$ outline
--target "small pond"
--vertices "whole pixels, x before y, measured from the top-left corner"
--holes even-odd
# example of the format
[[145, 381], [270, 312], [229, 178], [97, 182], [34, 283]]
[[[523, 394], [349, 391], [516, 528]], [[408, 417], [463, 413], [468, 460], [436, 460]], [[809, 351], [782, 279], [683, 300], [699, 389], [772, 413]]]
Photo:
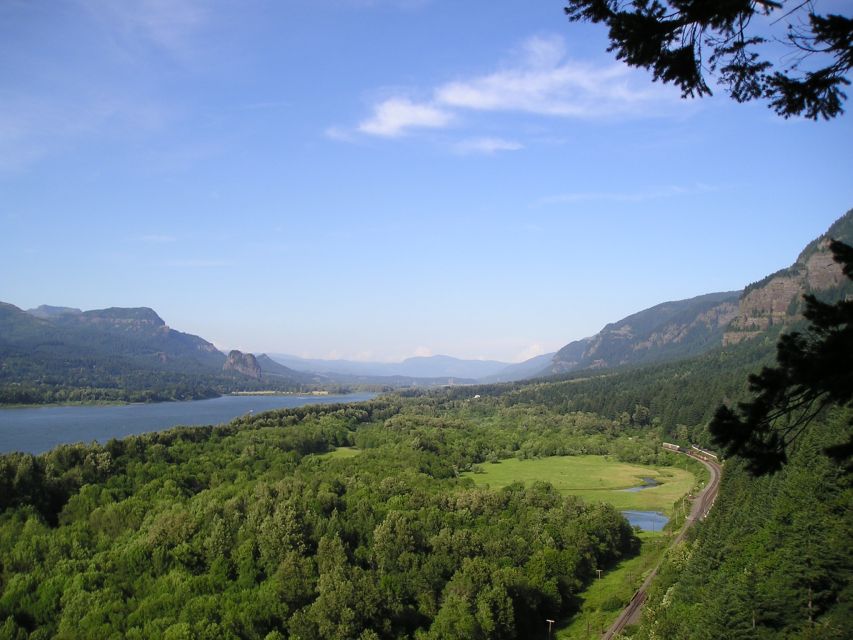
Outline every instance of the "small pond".
[[653, 511], [626, 510], [621, 512], [631, 525], [638, 527], [642, 530], [647, 531], [661, 531], [668, 521], [670, 519], [661, 512]]

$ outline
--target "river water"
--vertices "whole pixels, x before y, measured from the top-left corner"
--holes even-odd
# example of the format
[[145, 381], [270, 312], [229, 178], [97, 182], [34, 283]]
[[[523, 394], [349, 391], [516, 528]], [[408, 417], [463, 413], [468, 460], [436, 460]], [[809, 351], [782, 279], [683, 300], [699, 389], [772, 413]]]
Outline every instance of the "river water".
[[258, 413], [274, 409], [289, 408], [312, 404], [348, 403], [368, 400], [378, 395], [374, 393], [356, 393], [345, 395], [311, 396], [275, 395], [254, 395], [222, 396], [218, 398], [193, 401], [118, 405], [55, 406], [0, 409], [0, 453], [19, 451], [37, 454], [47, 451], [60, 444], [97, 441], [103, 443], [110, 439], [165, 429], [180, 425], [194, 426], [226, 423], [249, 412]]

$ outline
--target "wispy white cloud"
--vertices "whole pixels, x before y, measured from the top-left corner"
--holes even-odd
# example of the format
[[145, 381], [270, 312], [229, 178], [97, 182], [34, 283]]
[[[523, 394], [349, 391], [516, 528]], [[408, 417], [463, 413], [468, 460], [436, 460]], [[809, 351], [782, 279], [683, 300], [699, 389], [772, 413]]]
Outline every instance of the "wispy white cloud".
[[570, 204], [586, 202], [601, 201], [634, 203], [688, 195], [694, 195], [718, 191], [716, 187], [700, 183], [689, 186], [672, 185], [660, 187], [656, 187], [630, 192], [613, 191], [609, 192], [571, 192], [543, 197], [536, 201], [536, 205]]
[[[404, 96], [392, 96], [374, 105], [372, 115], [357, 126], [357, 133], [387, 137], [398, 137], [416, 128], [444, 128], [456, 123], [462, 113], [481, 112], [521, 113], [547, 117], [583, 119], [598, 119], [610, 117], [645, 117], [663, 114], [668, 106], [680, 102], [677, 94], [668, 87], [651, 83], [623, 64], [594, 65], [570, 59], [567, 55], [564, 40], [560, 37], [535, 36], [525, 41], [506, 63], [489, 73], [455, 80], [441, 84], [428, 91], [429, 99], [417, 103]], [[497, 147], [489, 152], [509, 149]], [[334, 139], [345, 139], [339, 135]], [[481, 145], [485, 151], [488, 145]]]
[[613, 115], [648, 115], [647, 108], [652, 104], [672, 97], [672, 92], [655, 85], [632, 83], [632, 72], [623, 64], [596, 66], [567, 59], [563, 39], [558, 37], [533, 37], [524, 43], [515, 62], [489, 74], [442, 85], [435, 92], [436, 103], [447, 106], [482, 111], [512, 111], [551, 116], [582, 118], [596, 118]]
[[451, 113], [433, 105], [427, 104], [417, 104], [406, 98], [390, 98], [375, 106], [373, 116], [358, 125], [358, 132], [385, 137], [397, 137], [403, 135], [411, 128], [442, 128], [450, 124], [453, 118]]
[[518, 142], [501, 138], [491, 137], [482, 137], [480, 138], [472, 138], [463, 140], [454, 145], [454, 149], [457, 153], [464, 154], [492, 154], [502, 151], [513, 151], [523, 149], [525, 146]]
[[546, 351], [542, 344], [538, 342], [534, 342], [526, 347], [516, 354], [513, 362], [522, 362], [542, 354], [546, 353]]
[[413, 353], [413, 357], [430, 357], [434, 354], [431, 349], [425, 346], [418, 346]]

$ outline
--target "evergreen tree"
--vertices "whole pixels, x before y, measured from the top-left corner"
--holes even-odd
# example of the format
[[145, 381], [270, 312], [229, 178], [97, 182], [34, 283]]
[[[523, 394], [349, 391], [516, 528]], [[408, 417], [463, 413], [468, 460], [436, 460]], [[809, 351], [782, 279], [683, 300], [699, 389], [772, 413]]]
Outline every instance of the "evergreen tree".
[[[604, 24], [609, 28], [610, 50], [629, 65], [650, 69], [656, 79], [679, 86], [684, 96], [700, 96], [712, 94], [704, 73], [713, 73], [734, 99], [740, 102], [764, 98], [777, 113], [785, 117], [800, 115], [813, 119], [835, 117], [843, 113], [844, 87], [850, 83], [846, 76], [853, 65], [853, 19], [837, 14], [818, 15], [814, 10], [814, 3], [797, 0], [737, 0], [710, 2], [706, 0], [569, 0], [565, 10], [571, 21], [583, 20]], [[761, 53], [762, 45], [774, 40], [787, 42], [791, 50], [781, 71]], [[780, 21], [787, 30], [783, 37], [767, 32], [766, 23], [772, 28]], [[821, 61], [815, 68], [807, 69], [806, 59]]]
[[[751, 471], [757, 475], [778, 471], [787, 460], [787, 448], [825, 408], [833, 404], [853, 406], [853, 300], [843, 300], [831, 305], [820, 301], [812, 295], [806, 295], [804, 316], [811, 322], [807, 333], [793, 332], [782, 336], [777, 347], [777, 367], [766, 367], [758, 374], [751, 375], [749, 379], [753, 400], [739, 404], [737, 413], [725, 405], [719, 407], [709, 427], [715, 443], [723, 448], [728, 456], [738, 455], [747, 460]], [[836, 261], [842, 264], [844, 275], [853, 280], [853, 247], [834, 240], [830, 246]], [[826, 452], [844, 464], [853, 455], [853, 430], [848, 430], [847, 442], [831, 445]]]

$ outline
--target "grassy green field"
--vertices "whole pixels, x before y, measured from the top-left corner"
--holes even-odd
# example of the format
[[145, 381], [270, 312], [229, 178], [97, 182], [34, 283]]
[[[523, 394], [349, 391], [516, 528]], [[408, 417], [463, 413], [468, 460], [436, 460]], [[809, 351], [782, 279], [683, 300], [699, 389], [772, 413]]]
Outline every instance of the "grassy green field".
[[[561, 456], [528, 460], [508, 459], [495, 463], [485, 463], [480, 466], [481, 471], [466, 473], [476, 483], [497, 489], [518, 481], [524, 483], [539, 481], [551, 482], [562, 494], [579, 496], [588, 501], [600, 501], [608, 503], [621, 510], [653, 510], [671, 514], [675, 502], [694, 487], [696, 479], [693, 474], [680, 468], [644, 466], [624, 463], [608, 456]], [[652, 478], [662, 484], [637, 492], [628, 492], [624, 489], [642, 484], [642, 478]]]
[[362, 451], [353, 447], [338, 447], [330, 452], [318, 455], [318, 457], [326, 459], [351, 458], [359, 455]]
[[[497, 489], [515, 482], [549, 481], [563, 494], [579, 496], [585, 500], [606, 502], [621, 510], [655, 510], [673, 516], [673, 504], [696, 486], [697, 478], [690, 472], [680, 468], [648, 466], [624, 463], [608, 456], [564, 456], [529, 460], [507, 459], [497, 463], [487, 463], [480, 466], [480, 471], [464, 474], [478, 484]], [[555, 635], [558, 640], [577, 640], [598, 637], [612, 622], [659, 560], [670, 540], [667, 533], [641, 532], [642, 546], [641, 553], [607, 570], [580, 595], [582, 603], [579, 612], [569, 620], [561, 621]], [[642, 485], [642, 478], [654, 478], [660, 485], [636, 492], [626, 492], [626, 488]]]

